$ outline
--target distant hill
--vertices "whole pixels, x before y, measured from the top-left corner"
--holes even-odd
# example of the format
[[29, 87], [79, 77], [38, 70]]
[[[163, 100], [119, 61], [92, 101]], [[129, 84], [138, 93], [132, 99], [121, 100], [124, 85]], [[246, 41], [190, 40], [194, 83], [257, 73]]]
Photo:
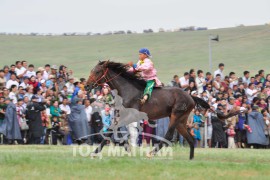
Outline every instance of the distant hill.
[[38, 66], [42, 66], [46, 63], [59, 65], [64, 64], [75, 71], [76, 77], [87, 77], [90, 71], [99, 60], [111, 59], [115, 61], [126, 62], [131, 61], [136, 62], [138, 58], [138, 50], [142, 47], [148, 47], [153, 55], [152, 59], [155, 63], [155, 66], [158, 70], [158, 75], [165, 84], [171, 79], [174, 74], [182, 75], [182, 74], [192, 68], [208, 71], [208, 34], [220, 35], [220, 42], [212, 42], [213, 58], [213, 70], [216, 69], [218, 63], [222, 62], [226, 64], [225, 72], [235, 71], [239, 77], [245, 69], [255, 73], [260, 69], [264, 69], [270, 73], [270, 25], [239, 27], [203, 31], [181, 32], [169, 32], [142, 34], [110, 35], [106, 36], [31, 36], [0, 36], [0, 65], [11, 64], [18, 60], [25, 60]]

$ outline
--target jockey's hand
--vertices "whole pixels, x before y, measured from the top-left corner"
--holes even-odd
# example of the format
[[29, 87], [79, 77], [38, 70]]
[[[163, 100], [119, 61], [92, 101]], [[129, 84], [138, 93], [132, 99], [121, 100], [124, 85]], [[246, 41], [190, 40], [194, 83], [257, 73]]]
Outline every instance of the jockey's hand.
[[133, 67], [133, 62], [131, 61], [127, 63], [129, 66]]

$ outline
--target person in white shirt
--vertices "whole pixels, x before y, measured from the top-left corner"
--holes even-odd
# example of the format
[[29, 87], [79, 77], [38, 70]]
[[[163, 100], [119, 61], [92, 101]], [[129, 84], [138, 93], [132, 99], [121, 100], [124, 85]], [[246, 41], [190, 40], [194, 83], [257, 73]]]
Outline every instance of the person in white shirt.
[[27, 70], [23, 67], [22, 66], [22, 65], [20, 61], [17, 61], [16, 64], [15, 72], [18, 78], [22, 78], [25, 74]]
[[189, 87], [189, 73], [187, 72], [185, 72], [183, 77], [182, 77], [179, 79], [180, 81], [181, 88], [184, 90]]
[[198, 92], [199, 96], [204, 90], [203, 88], [206, 84], [206, 83], [203, 72], [202, 70], [198, 70], [197, 73], [198, 76], [197, 76], [195, 80]]
[[24, 77], [23, 80], [23, 81], [19, 86], [23, 87], [23, 89], [26, 89], [29, 85], [29, 78], [28, 77]]
[[234, 72], [230, 72], [229, 77], [230, 75], [229, 82], [230, 82], [229, 86], [232, 90], [234, 86], [234, 85], [238, 85], [238, 79], [235, 74]]
[[7, 81], [6, 86], [7, 89], [10, 89], [12, 85], [16, 85], [18, 89], [19, 85], [19, 84], [16, 78], [16, 75], [15, 74], [11, 74], [10, 78], [11, 79]]
[[225, 77], [223, 73], [225, 65], [222, 63], [219, 64], [219, 69], [214, 72], [214, 76], [215, 78], [217, 74], [220, 74], [221, 78], [221, 80], [224, 80]]
[[12, 101], [15, 105], [16, 104], [18, 100], [17, 97], [17, 95], [16, 94], [18, 89], [16, 85], [12, 85], [10, 89], [9, 97]]
[[28, 67], [28, 69], [25, 74], [24, 76], [27, 77], [32, 77], [32, 76], [36, 77], [36, 72], [34, 70], [34, 65], [32, 64], [31, 63]]
[[73, 77], [69, 77], [68, 81], [70, 81], [65, 84], [65, 85], [67, 88], [68, 94], [71, 95], [72, 95], [75, 89], [74, 82], [74, 78]]
[[85, 112], [87, 117], [87, 121], [90, 122], [91, 120], [92, 112], [93, 110], [91, 105], [91, 101], [89, 99], [85, 99], [84, 102], [85, 108]]
[[244, 83], [249, 84], [250, 82], [250, 72], [248, 71], [244, 71], [243, 75], [244, 73], [244, 77], [242, 77], [243, 84]]
[[252, 83], [250, 83], [248, 89], [246, 91], [247, 96], [249, 104], [250, 102], [251, 104], [255, 96], [256, 98], [257, 96], [259, 92], [259, 90], [258, 92], [255, 88], [255, 85]]
[[50, 73], [50, 66], [51, 65], [47, 64], [45, 66], [45, 70], [43, 67], [43, 78], [44, 80], [48, 80]]
[[65, 96], [65, 98], [63, 98], [63, 102], [62, 103], [59, 107], [61, 110], [62, 111], [66, 113], [68, 116], [70, 114], [71, 110], [70, 111], [70, 106], [68, 104], [68, 100]]

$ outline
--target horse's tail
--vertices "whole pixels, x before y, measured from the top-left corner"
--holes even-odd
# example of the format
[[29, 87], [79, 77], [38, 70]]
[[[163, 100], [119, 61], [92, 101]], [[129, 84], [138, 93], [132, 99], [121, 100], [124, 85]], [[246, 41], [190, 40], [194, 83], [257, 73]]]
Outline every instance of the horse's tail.
[[195, 103], [195, 106], [199, 109], [203, 109], [201, 108], [208, 110], [206, 109], [210, 109], [210, 105], [204, 100], [198, 97], [192, 96], [191, 96]]
[[[211, 111], [217, 114], [217, 116], [220, 120], [224, 120], [237, 115], [241, 112], [240, 111], [239, 109], [232, 109], [229, 113], [225, 115], [222, 113], [215, 111]], [[202, 108], [207, 110], [210, 109], [210, 105], [205, 101], [202, 99], [201, 98], [192, 96], [192, 97], [195, 102], [195, 106], [200, 110], [202, 110]]]

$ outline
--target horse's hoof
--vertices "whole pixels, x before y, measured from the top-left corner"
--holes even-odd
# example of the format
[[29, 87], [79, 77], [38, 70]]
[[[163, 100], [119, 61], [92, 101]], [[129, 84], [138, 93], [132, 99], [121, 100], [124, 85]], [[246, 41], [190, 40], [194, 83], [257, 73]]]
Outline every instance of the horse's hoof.
[[99, 157], [99, 154], [97, 153], [91, 153], [90, 156], [92, 158]]
[[145, 156], [150, 159], [154, 157], [154, 156], [153, 152], [150, 152]]

